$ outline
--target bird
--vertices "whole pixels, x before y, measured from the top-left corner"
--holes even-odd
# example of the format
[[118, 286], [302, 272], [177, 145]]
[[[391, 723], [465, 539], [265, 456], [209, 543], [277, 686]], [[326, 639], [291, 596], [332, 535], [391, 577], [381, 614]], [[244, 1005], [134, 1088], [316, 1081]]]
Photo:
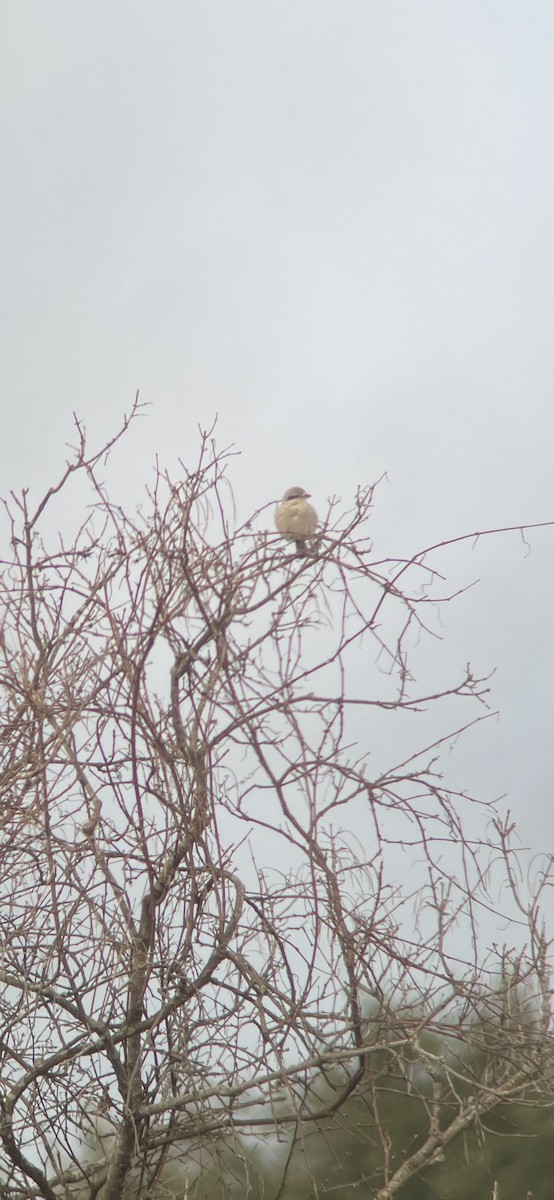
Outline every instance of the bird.
[[308, 552], [306, 546], [306, 539], [314, 535], [316, 531], [318, 520], [317, 514], [314, 508], [308, 501], [310, 494], [301, 487], [295, 486], [287, 489], [276, 509], [275, 516], [275, 524], [278, 531], [285, 539], [295, 541], [297, 556], [305, 556]]

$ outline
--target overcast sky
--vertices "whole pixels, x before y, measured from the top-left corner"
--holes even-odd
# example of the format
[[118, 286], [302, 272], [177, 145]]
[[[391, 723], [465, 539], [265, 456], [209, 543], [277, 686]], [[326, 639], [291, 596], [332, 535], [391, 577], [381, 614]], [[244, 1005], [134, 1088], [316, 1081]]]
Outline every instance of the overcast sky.
[[[321, 510], [332, 493], [349, 500], [358, 484], [389, 476], [379, 491], [374, 520], [379, 553], [407, 553], [447, 536], [506, 524], [554, 519], [553, 453], [554, 179], [554, 13], [550, 0], [129, 0], [4, 0], [0, 7], [1, 171], [0, 375], [2, 427], [0, 494], [29, 483], [37, 492], [59, 473], [76, 410], [95, 443], [110, 432], [138, 389], [152, 407], [118, 454], [120, 495], [136, 503], [157, 451], [169, 466], [196, 458], [196, 428], [219, 416], [219, 440], [243, 451], [231, 470], [240, 517], [300, 482]], [[498, 666], [492, 698], [503, 714], [466, 752], [467, 782], [492, 797], [506, 791], [524, 841], [541, 850], [552, 840], [553, 592], [554, 533], [536, 532], [528, 557], [517, 534], [462, 549], [447, 560], [457, 582], [483, 579], [446, 617], [444, 655], [485, 670]]]

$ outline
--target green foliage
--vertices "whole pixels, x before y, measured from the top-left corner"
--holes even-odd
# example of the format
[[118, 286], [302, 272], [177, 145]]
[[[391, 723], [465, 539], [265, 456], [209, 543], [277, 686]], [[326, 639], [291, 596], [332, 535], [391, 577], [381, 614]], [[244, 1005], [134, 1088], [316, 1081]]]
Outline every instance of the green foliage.
[[[375, 1197], [393, 1172], [422, 1145], [429, 1133], [429, 1116], [437, 1090], [421, 1063], [380, 1052], [372, 1057], [367, 1084], [354, 1093], [336, 1113], [312, 1122], [306, 1120], [279, 1142], [273, 1139], [245, 1143], [239, 1153], [223, 1148], [210, 1169], [202, 1170], [187, 1194], [194, 1200], [317, 1200], [338, 1195], [343, 1200]], [[396, 1193], [400, 1200], [515, 1200], [551, 1200], [554, 1175], [554, 1122], [546, 1080], [543, 1088], [528, 1094], [523, 1101], [497, 1104], [447, 1144], [431, 1166], [411, 1176]], [[470, 1037], [460, 1050], [449, 1031], [443, 1039], [426, 1033], [421, 1040], [423, 1052], [464, 1069], [466, 1082], [460, 1084], [459, 1096], [448, 1094], [447, 1071], [442, 1079], [439, 1124], [443, 1130], [456, 1118], [462, 1096], [470, 1098], [470, 1079], [485, 1081], [488, 1063], [483, 1038], [487, 1033], [496, 1056], [502, 1032], [489, 1021], [476, 1022]], [[310, 1085], [311, 1105], [329, 1104], [343, 1082], [338, 1073], [314, 1080]]]
[[[277, 1200], [304, 1200], [340, 1196], [342, 1200], [359, 1200], [359, 1196], [374, 1197], [383, 1182], [382, 1168], [383, 1146], [376, 1129], [367, 1095], [352, 1099], [325, 1127], [306, 1128], [297, 1141], [290, 1160], [290, 1140], [276, 1153], [277, 1146], [259, 1143], [239, 1157], [225, 1156], [225, 1171], [214, 1168], [203, 1173], [189, 1189], [190, 1200]], [[491, 1200], [496, 1181], [498, 1200], [525, 1200], [530, 1192], [534, 1200], [552, 1200], [552, 1183], [554, 1176], [554, 1132], [551, 1110], [536, 1103], [499, 1106], [480, 1127], [462, 1135], [447, 1148], [441, 1161], [408, 1181], [397, 1193], [400, 1200]], [[386, 1104], [387, 1130], [398, 1150], [393, 1159], [398, 1166], [401, 1146], [409, 1153], [421, 1139], [424, 1121], [421, 1101], [416, 1097], [391, 1093]], [[286, 1183], [282, 1186], [284, 1166], [288, 1159]]]

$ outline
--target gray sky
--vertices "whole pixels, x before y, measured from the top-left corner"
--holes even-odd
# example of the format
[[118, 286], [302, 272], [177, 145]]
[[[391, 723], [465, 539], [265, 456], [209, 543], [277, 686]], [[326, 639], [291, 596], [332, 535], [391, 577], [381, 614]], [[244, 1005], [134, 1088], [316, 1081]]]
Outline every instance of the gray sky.
[[[553, 518], [554, 156], [554, 14], [550, 0], [150, 0], [30, 0], [8, 3], [0, 8], [1, 186], [0, 382], [3, 419], [0, 494], [29, 482], [38, 490], [58, 474], [72, 433], [71, 412], [77, 410], [95, 442], [110, 432], [138, 389], [152, 407], [120, 452], [119, 495], [138, 502], [156, 451], [169, 466], [197, 455], [196, 427], [219, 415], [219, 440], [243, 451], [231, 473], [241, 517], [297, 482], [308, 488], [320, 510], [331, 493], [349, 499], [358, 484], [389, 474], [379, 491], [374, 521], [378, 553], [404, 553], [473, 529]], [[507, 790], [525, 842], [544, 850], [552, 831], [553, 532], [533, 534], [528, 558], [517, 535], [464, 548], [446, 560], [456, 582], [484, 581], [445, 616], [446, 660], [497, 670], [492, 698], [503, 717], [471, 741], [464, 762], [468, 783], [493, 796]]]

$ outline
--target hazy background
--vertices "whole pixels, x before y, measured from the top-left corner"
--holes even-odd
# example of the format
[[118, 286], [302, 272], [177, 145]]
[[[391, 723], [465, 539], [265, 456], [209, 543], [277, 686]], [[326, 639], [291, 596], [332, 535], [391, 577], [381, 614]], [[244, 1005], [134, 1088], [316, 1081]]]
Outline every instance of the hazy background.
[[[197, 456], [197, 430], [219, 414], [218, 439], [243, 451], [231, 472], [240, 519], [296, 482], [308, 488], [321, 511], [331, 494], [350, 499], [357, 485], [388, 474], [378, 493], [374, 522], [378, 553], [405, 554], [446, 537], [487, 527], [554, 519], [553, 453], [554, 175], [554, 11], [549, 0], [154, 0], [4, 1], [0, 8], [1, 171], [0, 394], [2, 425], [0, 495], [28, 483], [37, 495], [61, 471], [76, 410], [95, 444], [110, 433], [138, 390], [151, 407], [118, 453], [118, 496], [138, 503], [156, 454], [171, 467]], [[518, 534], [465, 546], [441, 561], [455, 583], [483, 580], [444, 617], [443, 663], [455, 670], [470, 659], [476, 670], [497, 668], [491, 697], [502, 718], [486, 724], [466, 745], [462, 775], [487, 798], [506, 792], [524, 843], [541, 852], [552, 847], [553, 715], [553, 530], [531, 535], [529, 555]]]

